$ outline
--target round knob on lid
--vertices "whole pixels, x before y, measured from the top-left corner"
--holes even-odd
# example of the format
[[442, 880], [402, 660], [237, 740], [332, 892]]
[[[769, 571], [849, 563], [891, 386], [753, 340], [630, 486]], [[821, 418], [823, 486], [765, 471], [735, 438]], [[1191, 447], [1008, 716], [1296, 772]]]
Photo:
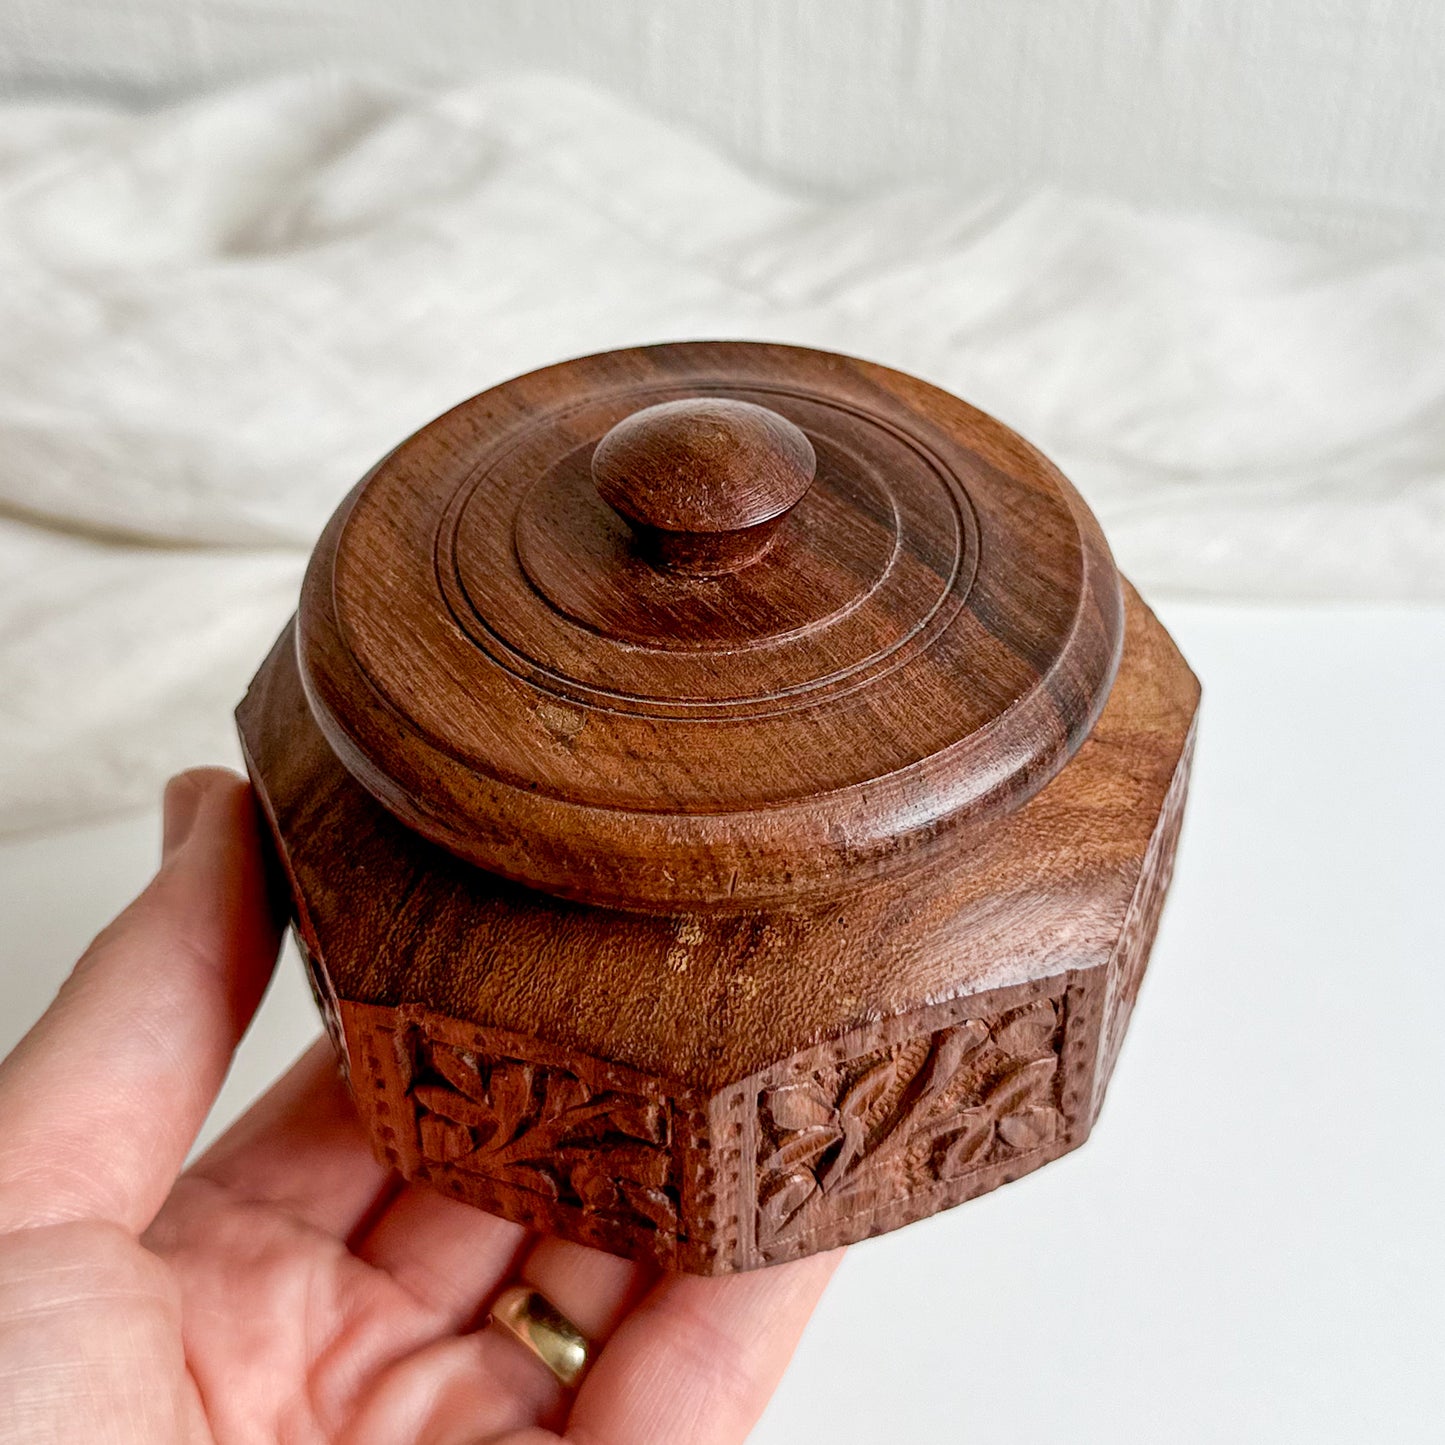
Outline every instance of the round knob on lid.
[[767, 549], [779, 524], [809, 489], [817, 467], [814, 450], [806, 435], [794, 424], [766, 407], [739, 400], [700, 397], [664, 403], [638, 410], [610, 429], [599, 442], [592, 460], [592, 477], [600, 496], [628, 522], [654, 563], [671, 570], [703, 576], [734, 571], [757, 559]]

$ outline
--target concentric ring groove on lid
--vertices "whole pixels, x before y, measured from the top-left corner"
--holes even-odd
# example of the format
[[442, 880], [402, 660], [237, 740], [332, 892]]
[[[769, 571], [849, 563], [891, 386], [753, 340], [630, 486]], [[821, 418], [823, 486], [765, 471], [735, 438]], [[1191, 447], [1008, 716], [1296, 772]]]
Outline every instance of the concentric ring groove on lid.
[[[1118, 576], [1096, 520], [1057, 469], [999, 422], [924, 382], [870, 363], [799, 348], [742, 343], [684, 343], [589, 356], [512, 380], [455, 408], [400, 445], [349, 496], [318, 543], [303, 592], [297, 648], [309, 702], [329, 742], [355, 778], [407, 825], [477, 865], [578, 901], [647, 910], [769, 906], [922, 865], [1032, 795], [1069, 760], [1101, 711], [1119, 659], [1123, 615]], [[800, 491], [796, 449], [779, 493], [796, 492], [768, 535], [721, 552], [710, 537], [673, 555], [609, 503], [592, 465], [600, 440], [642, 409], [698, 401], [780, 417], [779, 436], [804, 436], [816, 466]], [[668, 485], [667, 430], [655, 437], [656, 488]], [[708, 485], [736, 486], [756, 468], [722, 465]]]

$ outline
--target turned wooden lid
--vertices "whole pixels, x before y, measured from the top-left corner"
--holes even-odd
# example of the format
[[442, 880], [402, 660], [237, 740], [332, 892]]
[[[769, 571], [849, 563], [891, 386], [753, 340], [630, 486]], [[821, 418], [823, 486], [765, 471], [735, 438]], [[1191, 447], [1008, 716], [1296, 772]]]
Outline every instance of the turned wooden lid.
[[777, 905], [917, 865], [1032, 795], [1066, 763], [1102, 710], [1118, 661], [1123, 626], [1119, 580], [1097, 522], [1055, 467], [1001, 423], [924, 382], [870, 363], [806, 349], [743, 343], [697, 343], [641, 348], [582, 358], [518, 378], [461, 404], [404, 442], [356, 488], [329, 524], [310, 563], [299, 615], [298, 653], [307, 699], [329, 743], [355, 778], [408, 826], [471, 862], [530, 885], [585, 902], [648, 910]]

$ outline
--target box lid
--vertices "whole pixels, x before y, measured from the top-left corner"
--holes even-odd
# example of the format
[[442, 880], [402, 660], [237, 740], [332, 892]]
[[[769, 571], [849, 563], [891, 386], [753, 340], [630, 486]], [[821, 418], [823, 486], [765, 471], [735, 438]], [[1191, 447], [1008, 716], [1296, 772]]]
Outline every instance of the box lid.
[[353, 776], [403, 823], [474, 864], [566, 898], [645, 911], [776, 906], [917, 866], [1019, 806], [1064, 766], [1104, 708], [1123, 638], [1120, 582], [1098, 525], [1073, 488], [1044, 457], [999, 422], [927, 383], [864, 361], [795, 347], [723, 342], [651, 346], [585, 357], [515, 379], [461, 404], [401, 444], [347, 498], [318, 543], [303, 591], [296, 646], [307, 699], [328, 742]]

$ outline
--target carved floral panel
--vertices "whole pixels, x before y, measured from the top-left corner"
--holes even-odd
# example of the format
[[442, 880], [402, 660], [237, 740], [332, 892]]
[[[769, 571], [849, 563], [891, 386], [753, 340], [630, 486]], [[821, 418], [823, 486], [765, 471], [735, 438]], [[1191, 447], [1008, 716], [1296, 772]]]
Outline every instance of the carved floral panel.
[[787, 1245], [876, 1205], [1048, 1147], [1062, 1134], [1060, 1063], [1064, 1028], [1061, 1000], [1042, 998], [992, 1017], [967, 1019], [932, 1033], [812, 1070], [763, 1090], [759, 1100], [757, 1245], [764, 1258], [785, 1254]]
[[424, 1162], [532, 1194], [548, 1204], [572, 1206], [601, 1221], [651, 1229], [674, 1238], [678, 1232], [678, 1184], [671, 1140], [671, 1112], [667, 1100], [625, 1086], [618, 1072], [596, 1062], [587, 1071], [521, 1059], [438, 1037], [424, 1027], [413, 1027], [404, 1037], [403, 1051], [410, 1066], [405, 1090], [414, 1114], [419, 1154]]

